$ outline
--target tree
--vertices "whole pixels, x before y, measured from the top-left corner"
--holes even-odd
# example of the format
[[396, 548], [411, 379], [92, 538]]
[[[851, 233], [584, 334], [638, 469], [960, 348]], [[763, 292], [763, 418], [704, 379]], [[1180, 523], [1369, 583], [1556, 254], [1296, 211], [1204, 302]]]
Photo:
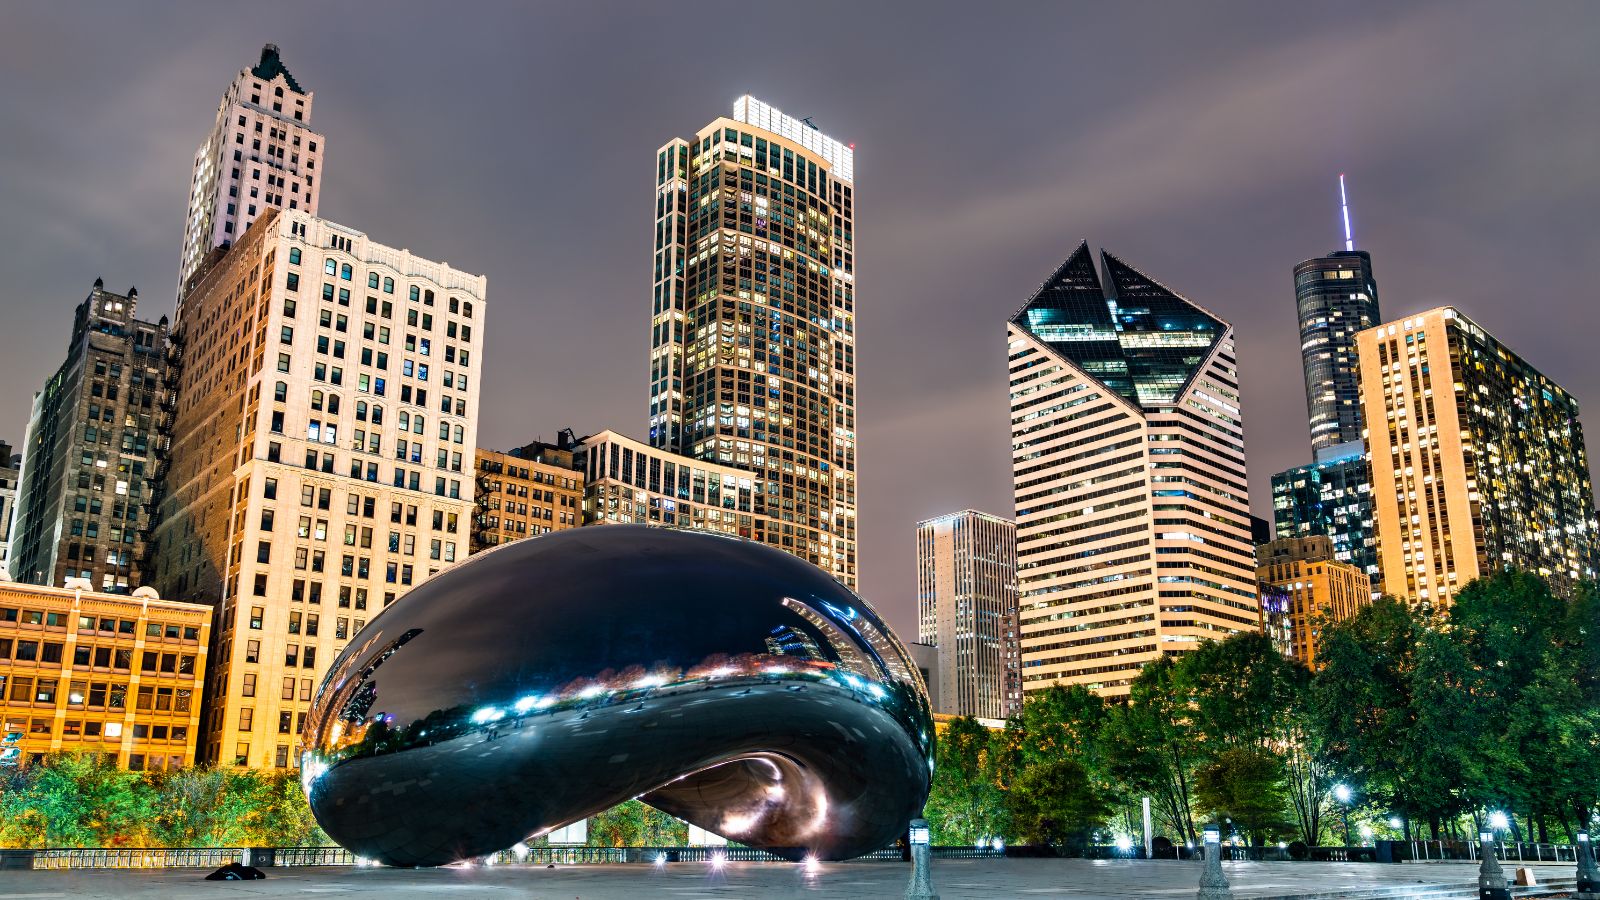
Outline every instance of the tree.
[[1302, 665], [1285, 658], [1265, 634], [1247, 631], [1218, 642], [1208, 641], [1183, 656], [1175, 672], [1175, 687], [1193, 701], [1192, 727], [1201, 746], [1214, 758], [1232, 749], [1270, 750], [1282, 736], [1282, 722], [1301, 683]]
[[971, 717], [961, 717], [953, 720], [937, 742], [936, 759], [929, 798], [924, 808], [924, 816], [929, 821], [933, 843], [944, 845], [964, 845], [1005, 835], [1008, 829], [1005, 796], [1000, 786], [998, 768], [1001, 740]]
[[1284, 763], [1277, 755], [1263, 749], [1236, 747], [1223, 751], [1196, 772], [1194, 795], [1197, 806], [1204, 813], [1218, 820], [1230, 819], [1253, 846], [1261, 846], [1287, 829], [1288, 824], [1285, 820]]
[[140, 774], [116, 767], [98, 754], [58, 754], [9, 773], [0, 789], [0, 844], [23, 847], [95, 847], [142, 843], [154, 792]]
[[627, 801], [589, 818], [587, 846], [601, 847], [671, 846], [680, 845], [687, 841], [687, 824], [636, 799]]
[[1174, 660], [1165, 656], [1146, 664], [1132, 684], [1127, 704], [1111, 709], [1102, 731], [1109, 773], [1131, 793], [1152, 796], [1155, 811], [1182, 840], [1197, 841], [1192, 812], [1192, 773], [1201, 756], [1190, 721], [1192, 712], [1180, 689]]
[[1065, 846], [1075, 853], [1083, 853], [1095, 831], [1103, 825], [1110, 808], [1105, 795], [1092, 784], [1086, 768], [1075, 758], [1064, 756], [1031, 765], [1022, 770], [1007, 795], [1008, 807], [1015, 832], [1025, 842]]

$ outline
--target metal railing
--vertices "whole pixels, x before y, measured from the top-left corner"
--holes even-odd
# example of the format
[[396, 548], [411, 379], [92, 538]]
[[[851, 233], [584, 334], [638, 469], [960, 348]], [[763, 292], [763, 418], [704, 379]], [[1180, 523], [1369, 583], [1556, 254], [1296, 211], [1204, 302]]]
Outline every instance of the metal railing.
[[214, 868], [230, 862], [243, 862], [246, 851], [241, 848], [203, 848], [181, 849], [151, 848], [56, 848], [32, 851], [32, 869], [87, 869], [91, 868], [142, 869], [193, 867]]

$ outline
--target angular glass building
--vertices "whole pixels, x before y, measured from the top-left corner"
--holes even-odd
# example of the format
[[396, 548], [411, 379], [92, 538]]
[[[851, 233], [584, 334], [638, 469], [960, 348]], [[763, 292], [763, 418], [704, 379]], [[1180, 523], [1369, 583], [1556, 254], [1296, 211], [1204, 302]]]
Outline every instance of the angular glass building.
[[1017, 530], [1022, 680], [1024, 691], [1072, 682], [1111, 696], [1124, 695], [1142, 665], [1164, 654], [1193, 650], [1201, 641], [1260, 628], [1233, 331], [1228, 323], [1112, 256], [1102, 252], [1103, 281], [1083, 243], [1008, 323], [1011, 425]]

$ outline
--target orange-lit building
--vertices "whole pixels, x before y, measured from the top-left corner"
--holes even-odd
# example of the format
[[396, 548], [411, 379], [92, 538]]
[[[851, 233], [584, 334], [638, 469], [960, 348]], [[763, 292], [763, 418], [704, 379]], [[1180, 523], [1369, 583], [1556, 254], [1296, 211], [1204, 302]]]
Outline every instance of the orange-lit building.
[[480, 448], [476, 451], [476, 514], [472, 538], [472, 553], [526, 537], [576, 527], [582, 523], [583, 475], [572, 468], [572, 450], [536, 442], [506, 453]]
[[1263, 628], [1284, 655], [1298, 660], [1314, 669], [1321, 630], [1325, 625], [1349, 618], [1372, 600], [1370, 578], [1356, 566], [1334, 559], [1333, 541], [1325, 535], [1301, 538], [1283, 538], [1258, 546], [1257, 551], [1259, 593], [1262, 599]]
[[161, 600], [151, 588], [139, 588], [131, 597], [78, 589], [88, 581], [70, 578], [68, 589], [0, 581], [0, 765], [19, 764], [49, 752], [92, 752], [133, 770], [173, 769], [194, 763], [212, 613], [210, 606]]

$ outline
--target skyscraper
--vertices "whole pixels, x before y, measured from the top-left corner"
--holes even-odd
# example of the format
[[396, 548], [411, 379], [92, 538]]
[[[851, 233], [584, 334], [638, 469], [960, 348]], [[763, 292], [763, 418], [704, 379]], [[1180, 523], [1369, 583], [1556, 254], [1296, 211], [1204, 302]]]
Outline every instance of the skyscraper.
[[1233, 331], [1227, 322], [1103, 252], [1104, 286], [1084, 243], [1010, 320], [1008, 327], [1014, 491], [1017, 518], [1023, 687], [1033, 691], [1058, 682], [1082, 684], [1106, 695], [1124, 695], [1142, 665], [1163, 655], [1195, 649], [1201, 641], [1260, 628]]
[[1377, 586], [1379, 571], [1368, 468], [1363, 443], [1358, 441], [1331, 448], [1315, 462], [1274, 474], [1271, 479], [1275, 534], [1279, 538], [1306, 538], [1320, 535], [1331, 539], [1333, 559], [1353, 565], [1368, 576], [1373, 587]]
[[141, 564], [149, 518], [150, 485], [156, 469], [156, 421], [161, 394], [161, 366], [167, 343], [166, 318], [154, 324], [136, 318], [137, 289], [120, 294], [106, 290], [98, 278], [91, 292], [76, 308], [66, 359], [33, 400], [18, 488], [9, 567], [17, 581], [60, 587], [69, 576], [89, 579], [98, 592], [125, 594], [142, 585], [146, 576]]
[[240, 71], [222, 97], [212, 130], [196, 152], [190, 186], [179, 280], [179, 298], [186, 293], [191, 279], [213, 249], [239, 239], [252, 222], [268, 208], [300, 210], [315, 216], [320, 189], [318, 164], [324, 151], [324, 137], [309, 128], [313, 94], [303, 88], [283, 64], [277, 45], [266, 44], [256, 65]]
[[1003, 720], [1014, 711], [1007, 695], [1010, 643], [1016, 639], [1010, 625], [1017, 603], [1015, 522], [971, 509], [917, 523], [918, 642], [937, 647], [938, 713]]
[[1362, 435], [1364, 424], [1359, 389], [1355, 334], [1382, 321], [1369, 253], [1354, 249], [1343, 175], [1339, 176], [1345, 248], [1301, 263], [1293, 269], [1313, 462], [1272, 476], [1275, 530], [1278, 538], [1329, 536], [1335, 559], [1353, 564], [1367, 574], [1374, 588], [1379, 581], [1368, 467]]
[[691, 140], [674, 139], [659, 150], [657, 161], [649, 445], [665, 451], [747, 471], [763, 488], [752, 498], [753, 538], [810, 560], [853, 587], [857, 577], [853, 200], [853, 149], [747, 95], [736, 100], [732, 116], [715, 119]]
[[[1361, 439], [1362, 422], [1357, 377], [1355, 333], [1382, 322], [1369, 252], [1355, 249], [1349, 225], [1348, 205], [1344, 203], [1345, 249], [1299, 263], [1294, 270], [1297, 310], [1312, 448], [1320, 460], [1323, 451]], [[1344, 176], [1340, 175], [1341, 201], [1344, 197]]]
[[1453, 307], [1442, 307], [1362, 332], [1357, 337], [1383, 592], [1410, 601], [1444, 605], [1472, 579], [1511, 566], [1545, 576], [1559, 592], [1569, 589], [1576, 579], [1595, 577], [1596, 511], [1576, 399]]
[[182, 303], [170, 367], [175, 409], [160, 518], [152, 537], [158, 548], [156, 582], [166, 597], [210, 603], [218, 609], [200, 758], [232, 765], [288, 767], [310, 699], [334, 657], [366, 621], [430, 574], [468, 555], [474, 508], [474, 458], [486, 280], [375, 242], [362, 233], [300, 212], [271, 209], [199, 278]]

